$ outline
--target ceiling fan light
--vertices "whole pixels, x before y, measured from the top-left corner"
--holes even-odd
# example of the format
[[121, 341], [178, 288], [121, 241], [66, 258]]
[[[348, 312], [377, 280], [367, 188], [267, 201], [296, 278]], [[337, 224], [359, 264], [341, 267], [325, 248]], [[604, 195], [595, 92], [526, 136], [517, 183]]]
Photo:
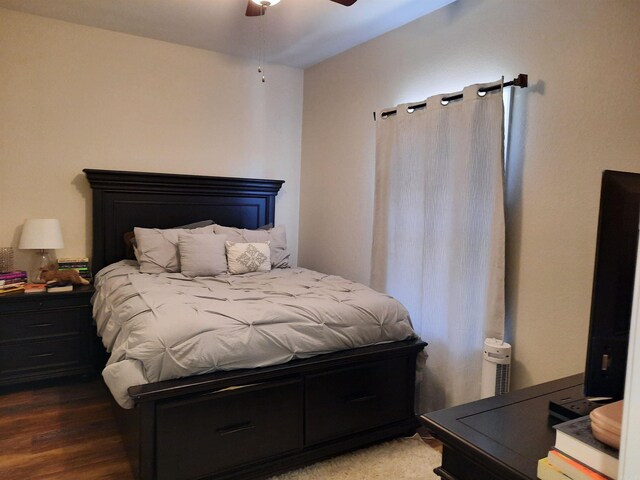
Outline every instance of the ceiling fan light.
[[263, 6], [268, 7], [273, 6], [280, 2], [280, 0], [251, 0], [253, 3], [259, 6]]

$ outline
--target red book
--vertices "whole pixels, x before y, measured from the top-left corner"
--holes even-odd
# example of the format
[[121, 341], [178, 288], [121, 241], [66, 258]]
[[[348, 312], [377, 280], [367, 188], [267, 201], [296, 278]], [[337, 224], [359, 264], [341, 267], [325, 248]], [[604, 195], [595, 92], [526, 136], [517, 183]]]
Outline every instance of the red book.
[[556, 449], [550, 450], [547, 458], [549, 463], [557, 468], [573, 480], [609, 480], [609, 478], [566, 455]]
[[32, 283], [28, 283], [24, 285], [24, 292], [27, 293], [37, 293], [46, 292], [46, 285], [44, 284]]

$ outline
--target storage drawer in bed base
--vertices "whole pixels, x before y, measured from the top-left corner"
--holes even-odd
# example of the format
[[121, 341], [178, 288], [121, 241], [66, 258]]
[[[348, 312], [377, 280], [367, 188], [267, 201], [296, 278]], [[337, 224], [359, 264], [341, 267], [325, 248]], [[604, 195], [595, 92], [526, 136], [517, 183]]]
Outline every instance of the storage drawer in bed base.
[[239, 468], [206, 478], [218, 480], [254, 480], [263, 479], [314, 463], [341, 454], [383, 441], [414, 433], [419, 424], [416, 418], [411, 418], [389, 425], [351, 435], [320, 444], [305, 447], [300, 451], [278, 456], [259, 463], [246, 464]]
[[156, 415], [158, 437], [157, 444], [157, 480], [185, 480], [202, 477], [208, 474], [218, 474], [242, 464], [253, 462], [291, 451], [298, 450], [302, 448], [302, 436], [299, 428], [301, 415], [302, 385], [298, 378], [276, 382], [269, 382], [238, 389], [205, 393], [183, 400], [163, 402], [157, 406]]
[[[415, 432], [418, 423], [413, 413], [413, 398], [416, 355], [427, 345], [419, 340], [411, 340], [325, 355], [281, 365], [243, 371], [227, 372], [132, 388], [130, 392], [137, 402], [134, 411], [124, 411], [116, 406], [126, 444], [130, 450], [136, 477], [143, 480], [188, 479], [214, 478], [218, 480], [255, 479], [267, 477], [379, 441]], [[349, 423], [348, 428], [320, 429], [319, 425], [347, 419], [352, 396], [372, 387], [376, 397], [369, 403], [374, 404], [380, 398], [393, 407], [367, 412], [371, 417], [367, 423], [360, 416]], [[325, 404], [323, 397], [328, 393], [323, 387], [334, 381], [340, 382]], [[380, 375], [384, 388], [377, 390], [375, 380]], [[228, 386], [250, 385], [236, 390], [225, 390]], [[323, 421], [311, 421], [314, 414], [323, 415]], [[371, 378], [373, 383], [362, 382], [363, 373]], [[346, 403], [335, 400], [346, 397]], [[349, 385], [356, 387], [352, 393]]]
[[407, 364], [410, 360], [405, 357], [395, 357], [385, 361], [369, 362], [310, 375], [306, 376], [305, 419], [305, 444], [311, 445], [368, 429], [406, 419], [413, 414], [413, 377], [409, 378]]

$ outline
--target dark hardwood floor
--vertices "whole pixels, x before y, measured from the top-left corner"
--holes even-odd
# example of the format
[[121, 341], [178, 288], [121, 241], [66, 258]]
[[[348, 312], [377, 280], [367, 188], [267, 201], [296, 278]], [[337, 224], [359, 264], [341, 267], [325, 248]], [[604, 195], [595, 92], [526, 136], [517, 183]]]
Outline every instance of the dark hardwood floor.
[[[110, 401], [110, 393], [98, 377], [90, 382], [78, 382], [11, 392], [0, 392], [0, 480], [86, 480], [101, 479], [134, 480], [116, 424]], [[437, 440], [425, 438], [425, 442], [435, 448], [441, 449], [441, 445]], [[428, 432], [423, 427], [419, 431], [423, 437], [428, 437]]]
[[10, 392], [0, 392], [0, 479], [6, 480], [41, 479], [61, 480], [72, 479], [107, 479], [132, 480], [133, 476], [112, 414], [108, 391], [99, 378], [86, 383], [72, 383], [42, 388]]

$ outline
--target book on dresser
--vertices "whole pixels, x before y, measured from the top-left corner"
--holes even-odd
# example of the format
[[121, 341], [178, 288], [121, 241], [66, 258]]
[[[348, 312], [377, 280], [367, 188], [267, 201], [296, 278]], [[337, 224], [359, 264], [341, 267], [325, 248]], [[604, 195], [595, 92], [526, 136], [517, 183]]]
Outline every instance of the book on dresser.
[[537, 474], [538, 479], [543, 480], [573, 480], [554, 465], [550, 464], [547, 458], [543, 458], [538, 461]]
[[26, 271], [18, 270], [17, 271], [5, 272], [0, 273], [0, 287], [7, 287], [11, 285], [20, 284], [24, 284], [27, 280], [27, 275]]
[[86, 257], [64, 257], [58, 259], [58, 266], [59, 270], [74, 270], [78, 272], [83, 279], [91, 280], [91, 272], [89, 266], [89, 259]]
[[618, 451], [599, 441], [593, 436], [591, 428], [591, 420], [589, 416], [585, 416], [555, 425], [556, 435], [555, 446], [550, 450], [546, 459], [551, 466], [559, 470], [567, 477], [572, 480], [600, 480], [617, 479], [618, 465]]
[[27, 283], [25, 284], [24, 285], [24, 292], [25, 294], [46, 292], [46, 285], [42, 283]]
[[70, 281], [66, 281], [53, 280], [46, 283], [46, 291], [50, 293], [68, 292], [73, 290], [73, 285]]
[[610, 480], [610, 478], [572, 458], [564, 454], [555, 448], [550, 450], [546, 459], [550, 465], [556, 468], [572, 480]]
[[23, 282], [16, 282], [18, 283], [14, 283], [6, 285], [0, 286], [0, 294], [13, 293], [20, 292], [24, 290], [24, 287], [25, 283]]

